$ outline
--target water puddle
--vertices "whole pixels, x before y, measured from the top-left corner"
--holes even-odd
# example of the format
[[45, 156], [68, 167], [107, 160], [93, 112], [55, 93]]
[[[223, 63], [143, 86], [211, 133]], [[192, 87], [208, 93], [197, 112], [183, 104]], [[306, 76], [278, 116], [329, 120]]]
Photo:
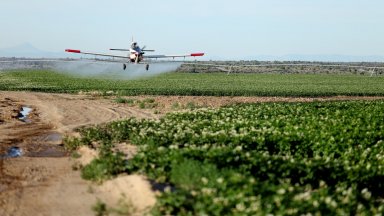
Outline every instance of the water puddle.
[[0, 159], [14, 158], [21, 157], [66, 157], [70, 154], [66, 151], [62, 142], [62, 134], [57, 132], [53, 131], [42, 135], [38, 136], [26, 143], [20, 143], [20, 146], [13, 146], [3, 149], [0, 153]]
[[42, 145], [37, 149], [33, 151], [29, 151], [27, 150], [24, 154], [23, 150], [19, 147], [13, 147], [9, 148], [7, 152], [4, 154], [0, 154], [0, 159], [13, 158], [22, 157], [20, 156], [31, 157], [65, 157], [69, 155], [67, 151], [62, 146], [56, 145]]
[[25, 106], [24, 105], [20, 111], [19, 116], [19, 120], [23, 121], [24, 122], [29, 123], [32, 121], [29, 119], [28, 118], [29, 113], [33, 110], [30, 108]]
[[31, 152], [26, 156], [31, 157], [64, 157], [68, 156], [68, 152], [66, 152], [64, 148], [59, 146], [46, 146], [37, 152]]
[[61, 144], [62, 142], [62, 135], [59, 133], [54, 132], [49, 134], [42, 140], [45, 142], [53, 143], [57, 144]]
[[14, 146], [10, 148], [9, 148], [6, 154], [2, 155], [0, 155], [0, 158], [14, 158], [22, 156], [22, 149], [19, 147]]

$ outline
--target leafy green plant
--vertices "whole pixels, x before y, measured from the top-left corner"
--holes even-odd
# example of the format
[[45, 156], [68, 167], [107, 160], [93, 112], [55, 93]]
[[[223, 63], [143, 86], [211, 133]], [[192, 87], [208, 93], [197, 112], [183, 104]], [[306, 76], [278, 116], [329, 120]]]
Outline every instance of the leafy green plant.
[[187, 190], [191, 190], [195, 189], [199, 185], [204, 183], [215, 182], [220, 176], [219, 172], [215, 165], [211, 164], [204, 164], [198, 161], [186, 159], [181, 161], [174, 161], [171, 167], [170, 178], [170, 183], [177, 185], [182, 188]]
[[133, 205], [127, 198], [125, 195], [122, 195], [122, 196], [119, 200], [116, 207], [112, 208], [110, 208], [109, 212], [119, 215], [133, 215], [136, 210], [136, 209]]
[[105, 203], [98, 199], [95, 205], [93, 207], [92, 205], [92, 210], [94, 211], [96, 216], [104, 216], [108, 215], [107, 206]]
[[64, 137], [63, 139], [63, 143], [66, 150], [73, 151], [80, 147], [80, 146], [84, 145], [84, 143], [80, 138], [76, 138]]
[[101, 181], [109, 178], [125, 171], [126, 169], [127, 162], [124, 158], [123, 154], [119, 152], [115, 153], [109, 151], [107, 152], [102, 152], [100, 156], [89, 164], [84, 167], [81, 174], [82, 178], [89, 180], [96, 181]]
[[192, 110], [200, 107], [193, 102], [188, 102], [185, 107], [187, 108], [185, 109], [189, 109]]
[[130, 98], [126, 99], [128, 98], [123, 98], [119, 97], [115, 99], [115, 102], [118, 103], [122, 103], [130, 105], [133, 105], [135, 102], [135, 100]]
[[119, 97], [114, 100], [116, 103], [125, 103], [126, 101], [126, 99]]
[[171, 108], [173, 109], [171, 110], [176, 110], [180, 109], [181, 106], [180, 105], [178, 102], [175, 102], [173, 103]]
[[71, 157], [75, 159], [77, 159], [81, 157], [81, 153], [80, 155], [79, 153], [75, 151], [71, 153]]
[[139, 108], [144, 109], [152, 109], [158, 106], [158, 105], [153, 98], [147, 98], [141, 101], [139, 101]]
[[146, 106], [145, 102], [141, 101], [140, 103], [139, 101], [139, 108], [141, 109], [145, 109], [146, 107]]
[[142, 101], [145, 103], [154, 103], [155, 101], [155, 99], [153, 98], [147, 98]]

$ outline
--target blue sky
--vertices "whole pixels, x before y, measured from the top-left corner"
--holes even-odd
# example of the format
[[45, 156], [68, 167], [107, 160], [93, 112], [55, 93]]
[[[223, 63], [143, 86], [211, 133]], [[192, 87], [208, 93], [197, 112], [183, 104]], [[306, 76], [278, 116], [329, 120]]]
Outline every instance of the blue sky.
[[148, 0], [144, 1], [116, 0], [105, 1], [99, 0], [1, 0], [0, 5], [0, 48], [11, 47], [22, 43], [28, 42], [41, 49], [55, 52], [70, 48], [102, 52], [110, 48], [124, 48], [129, 47], [132, 35], [140, 44], [154, 49], [160, 54], [179, 54], [197, 51], [207, 52], [207, 58], [232, 56], [237, 59], [260, 55], [282, 55], [293, 54], [316, 55], [384, 55], [384, 1], [380, 0], [234, 0], [195, 0], [191, 1], [161, 0]]

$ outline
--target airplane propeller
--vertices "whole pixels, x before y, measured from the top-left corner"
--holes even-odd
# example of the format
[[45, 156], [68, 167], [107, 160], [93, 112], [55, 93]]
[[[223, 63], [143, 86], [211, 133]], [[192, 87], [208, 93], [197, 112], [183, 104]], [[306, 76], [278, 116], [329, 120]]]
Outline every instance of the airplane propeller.
[[146, 48], [146, 45], [144, 45], [141, 49], [141, 51], [146, 52], [153, 52], [156, 50], [148, 50], [144, 49]]

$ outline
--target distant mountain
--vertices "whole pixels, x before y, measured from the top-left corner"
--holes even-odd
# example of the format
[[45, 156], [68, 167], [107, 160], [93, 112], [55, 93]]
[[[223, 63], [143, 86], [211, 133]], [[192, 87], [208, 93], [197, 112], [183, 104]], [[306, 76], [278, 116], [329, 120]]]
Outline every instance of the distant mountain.
[[63, 51], [64, 52], [50, 52], [38, 49], [29, 43], [24, 43], [19, 45], [12, 47], [0, 49], [0, 57], [12, 57], [23, 58], [21, 57], [30, 58], [63, 58], [70, 57], [70, 55], [69, 55]]

